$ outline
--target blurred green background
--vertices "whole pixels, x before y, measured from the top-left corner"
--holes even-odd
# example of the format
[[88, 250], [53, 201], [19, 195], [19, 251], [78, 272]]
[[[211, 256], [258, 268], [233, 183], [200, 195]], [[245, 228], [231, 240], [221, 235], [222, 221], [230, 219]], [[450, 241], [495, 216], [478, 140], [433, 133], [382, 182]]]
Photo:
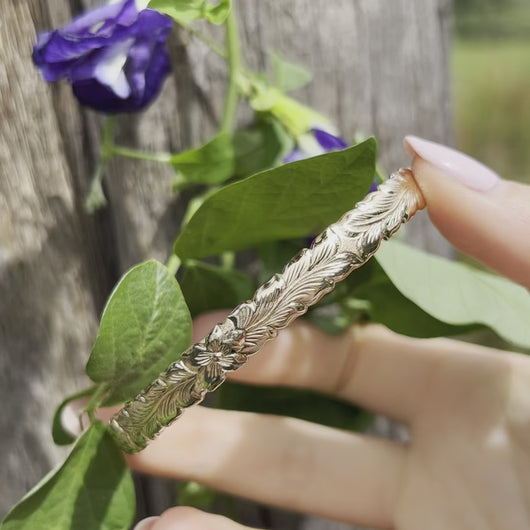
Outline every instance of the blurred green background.
[[454, 36], [452, 52], [452, 91], [456, 146], [494, 168], [503, 177], [516, 180], [530, 182], [530, 0], [454, 0]]

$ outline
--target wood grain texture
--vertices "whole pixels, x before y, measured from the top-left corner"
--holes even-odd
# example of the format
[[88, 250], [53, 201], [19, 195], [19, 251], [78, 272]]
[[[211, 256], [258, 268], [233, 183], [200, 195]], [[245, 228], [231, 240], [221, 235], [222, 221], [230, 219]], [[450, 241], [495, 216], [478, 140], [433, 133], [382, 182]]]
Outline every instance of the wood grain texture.
[[[0, 480], [0, 516], [65, 455], [53, 446], [49, 432], [53, 410], [64, 396], [85, 384], [83, 369], [95, 334], [99, 312], [112, 285], [126, 268], [149, 256], [164, 260], [179, 225], [184, 199], [170, 193], [171, 170], [158, 164], [120, 159], [110, 163], [104, 182], [110, 206], [93, 217], [83, 213], [82, 202], [97, 160], [101, 121], [96, 114], [79, 108], [65, 82], [47, 86], [30, 63], [31, 48], [37, 32], [66, 23], [72, 15], [101, 2], [73, 0], [3, 0], [0, 27], [0, 397], [4, 409], [0, 418], [0, 451], [5, 461]], [[262, 69], [267, 65], [267, 51], [272, 49], [289, 60], [303, 64], [314, 73], [313, 83], [293, 94], [332, 119], [347, 139], [360, 131], [378, 136], [382, 166], [389, 172], [409, 162], [401, 146], [402, 135], [412, 133], [447, 142], [450, 134], [448, 87], [448, 0], [289, 0], [239, 0], [239, 21], [245, 59], [251, 67]], [[170, 41], [174, 77], [166, 82], [158, 101], [142, 115], [118, 117], [118, 141], [124, 145], [154, 151], [175, 151], [195, 145], [213, 133], [221, 115], [225, 76], [222, 61], [199, 42], [175, 30]], [[248, 520], [271, 527], [338, 530], [347, 526], [246, 506]], [[444, 254], [448, 250], [427, 224], [416, 221], [408, 236], [417, 244]], [[160, 486], [144, 487], [143, 507], [149, 512], [162, 510], [170, 495], [161, 503]], [[248, 120], [249, 112], [243, 109], [238, 113], [241, 124]], [[214, 30], [211, 37], [220, 41], [220, 30]]]

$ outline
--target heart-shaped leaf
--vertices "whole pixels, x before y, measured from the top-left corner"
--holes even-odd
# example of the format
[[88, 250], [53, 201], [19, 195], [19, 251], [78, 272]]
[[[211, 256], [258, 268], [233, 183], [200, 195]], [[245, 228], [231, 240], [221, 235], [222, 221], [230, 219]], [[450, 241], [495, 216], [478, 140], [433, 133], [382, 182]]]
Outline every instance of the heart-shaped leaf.
[[191, 218], [175, 242], [174, 251], [182, 259], [203, 257], [220, 253], [227, 250], [238, 250], [263, 242], [317, 234], [326, 226], [335, 221], [346, 211], [352, 208], [367, 192], [374, 178], [376, 147], [375, 140], [371, 138], [353, 147], [284, 165], [271, 170], [265, 171], [229, 185], [209, 196]]
[[271, 52], [272, 65], [274, 85], [284, 91], [295, 90], [304, 86], [313, 79], [310, 71], [305, 68], [284, 59], [274, 52]]
[[150, 382], [188, 347], [191, 335], [191, 318], [177, 281], [161, 263], [151, 260], [135, 266], [125, 274], [115, 288], [108, 301], [102, 315], [100, 326], [86, 369], [89, 376], [94, 382], [107, 383], [109, 391], [105, 399], [106, 404], [118, 402], [131, 398]]

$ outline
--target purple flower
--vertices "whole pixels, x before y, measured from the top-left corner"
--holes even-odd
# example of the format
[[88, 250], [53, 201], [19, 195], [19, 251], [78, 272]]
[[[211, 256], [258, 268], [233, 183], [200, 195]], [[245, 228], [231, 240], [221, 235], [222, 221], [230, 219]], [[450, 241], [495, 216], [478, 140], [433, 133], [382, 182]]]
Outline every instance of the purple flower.
[[341, 138], [321, 129], [314, 128], [308, 133], [298, 137], [297, 146], [283, 159], [284, 163], [296, 161], [326, 153], [331, 151], [340, 150], [348, 147], [348, 144]]
[[134, 0], [124, 0], [94, 9], [76, 18], [64, 28], [40, 34], [33, 50], [33, 60], [45, 80], [49, 82], [65, 78], [71, 83], [75, 95], [82, 104], [106, 113], [129, 112], [140, 110], [150, 103], [159, 91], [162, 83], [169, 72], [169, 61], [165, 45], [171, 25], [169, 18], [151, 9], [138, 9]]

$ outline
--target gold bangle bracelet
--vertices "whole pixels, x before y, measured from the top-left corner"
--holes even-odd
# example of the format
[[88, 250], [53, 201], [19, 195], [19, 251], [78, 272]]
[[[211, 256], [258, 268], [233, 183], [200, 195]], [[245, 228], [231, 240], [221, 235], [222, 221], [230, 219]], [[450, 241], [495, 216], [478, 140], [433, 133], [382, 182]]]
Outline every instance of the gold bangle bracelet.
[[128, 453], [134, 453], [143, 449], [158, 433], [181, 415], [184, 409], [202, 401], [207, 392], [211, 392], [224, 382], [227, 372], [236, 370], [246, 362], [249, 355], [256, 353], [263, 345], [296, 318], [303, 314], [324, 295], [332, 290], [336, 283], [361, 266], [377, 251], [382, 240], [387, 239], [420, 209], [425, 208], [425, 201], [409, 169], [400, 169], [338, 221], [327, 228], [315, 239], [309, 248], [304, 249], [288, 262], [281, 274], [276, 274], [257, 290], [252, 299], [237, 306], [223, 322], [213, 327], [207, 336], [189, 348], [154, 381], [138, 395], [127, 403], [109, 422], [110, 431], [121, 448]]

